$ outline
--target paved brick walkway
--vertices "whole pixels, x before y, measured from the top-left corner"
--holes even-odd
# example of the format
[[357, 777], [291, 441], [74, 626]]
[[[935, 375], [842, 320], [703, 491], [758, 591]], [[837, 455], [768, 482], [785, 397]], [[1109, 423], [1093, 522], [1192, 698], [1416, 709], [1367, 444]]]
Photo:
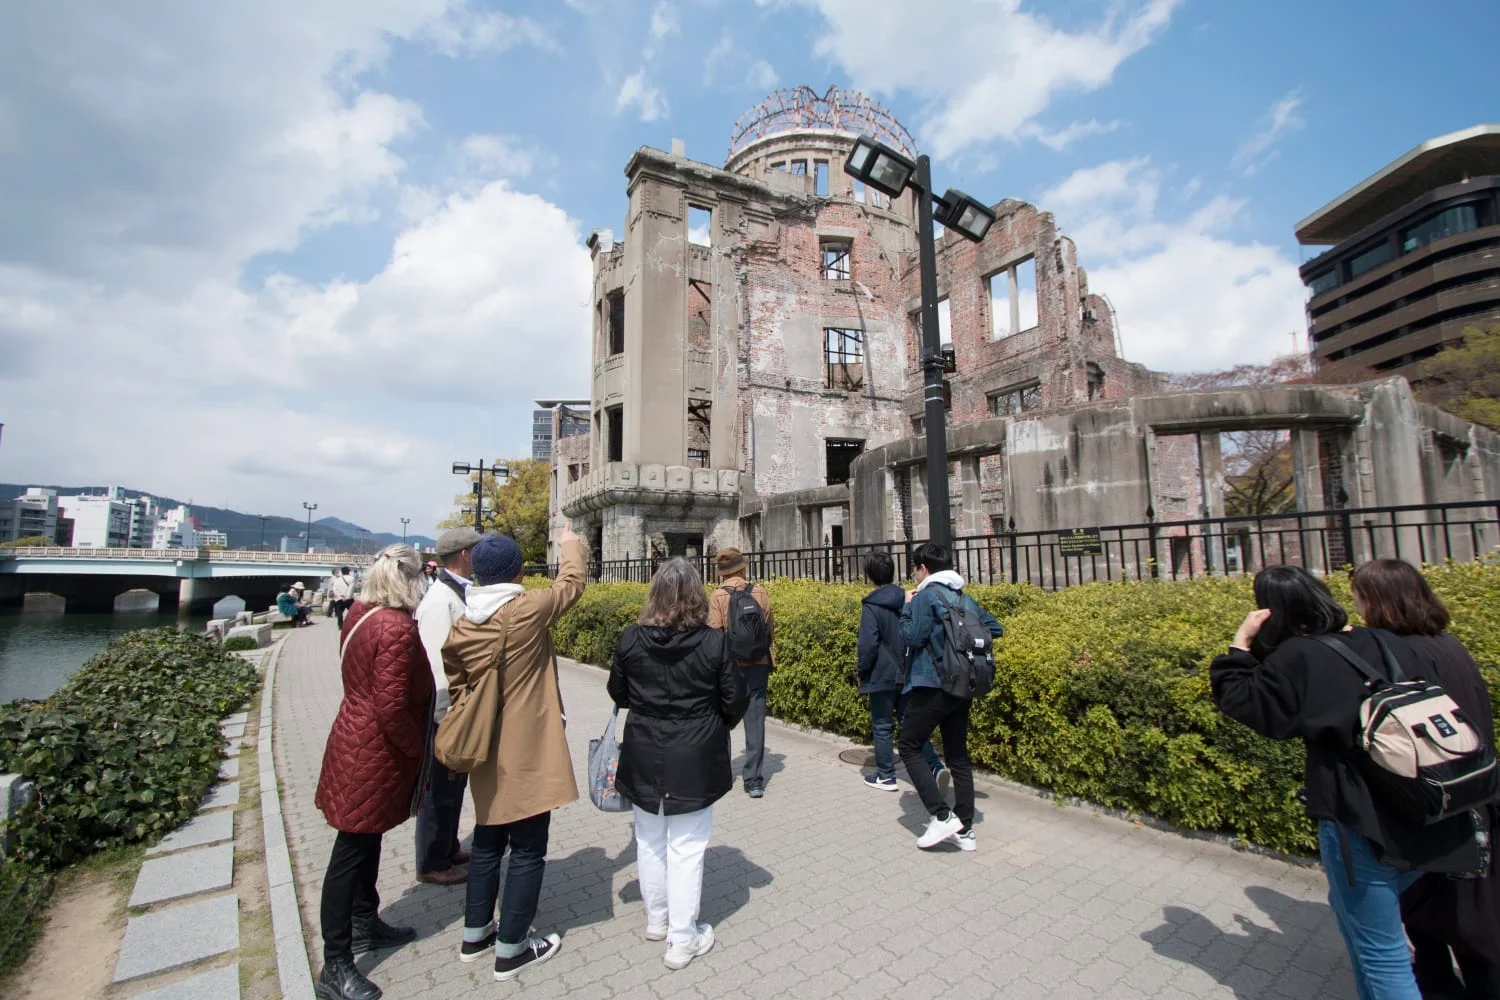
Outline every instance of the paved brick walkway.
[[[706, 866], [702, 918], [715, 924], [718, 944], [709, 955], [676, 974], [663, 967], [661, 945], [645, 942], [629, 814], [600, 814], [585, 799], [556, 813], [537, 928], [564, 935], [558, 957], [509, 984], [494, 983], [489, 964], [456, 961], [464, 890], [415, 883], [411, 823], [386, 837], [379, 888], [389, 920], [415, 925], [421, 937], [409, 947], [359, 960], [390, 999], [514, 994], [537, 998], [780, 997], [867, 999], [879, 997], [1136, 998], [1353, 998], [1352, 983], [1318, 872], [1064, 807], [980, 778], [978, 852], [918, 852], [912, 840], [924, 817], [908, 785], [899, 796], [864, 789], [856, 769], [838, 760], [843, 741], [771, 725], [768, 733], [770, 778], [765, 799], [753, 802], [737, 790], [719, 804]], [[341, 693], [332, 622], [288, 635], [275, 690], [276, 763], [313, 968], [321, 962], [316, 904], [333, 835], [312, 804], [323, 745]], [[601, 730], [609, 709], [601, 670], [565, 662], [562, 675], [574, 761], [582, 789], [587, 741]], [[472, 808], [466, 808], [463, 835], [472, 827]]]

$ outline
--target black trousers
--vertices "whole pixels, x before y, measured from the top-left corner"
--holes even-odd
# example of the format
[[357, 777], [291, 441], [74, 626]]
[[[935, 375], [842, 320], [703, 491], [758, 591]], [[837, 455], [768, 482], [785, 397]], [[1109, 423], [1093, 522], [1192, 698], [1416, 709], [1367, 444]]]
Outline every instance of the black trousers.
[[[1423, 996], [1439, 1000], [1492, 1000], [1500, 996], [1500, 968], [1483, 956], [1455, 948], [1451, 952], [1448, 943], [1440, 939], [1407, 930], [1414, 949], [1414, 971]], [[1463, 978], [1462, 983], [1454, 971], [1455, 958]]]
[[352, 956], [353, 921], [357, 917], [368, 919], [376, 916], [379, 905], [377, 886], [382, 834], [359, 834], [340, 831], [336, 837], [323, 884], [320, 916], [324, 946], [325, 961], [342, 956]]
[[468, 777], [466, 773], [452, 771], [435, 758], [431, 762], [428, 781], [415, 825], [416, 849], [416, 866], [419, 874], [446, 871], [454, 867], [452, 857], [460, 851], [458, 831]]
[[948, 811], [931, 767], [923, 760], [923, 748], [935, 730], [941, 731], [943, 759], [952, 776], [955, 801], [953, 811], [967, 828], [974, 821], [975, 797], [971, 763], [967, 749], [967, 736], [972, 702], [949, 694], [937, 688], [912, 688], [909, 696], [897, 746], [908, 775], [928, 812], [935, 817]]

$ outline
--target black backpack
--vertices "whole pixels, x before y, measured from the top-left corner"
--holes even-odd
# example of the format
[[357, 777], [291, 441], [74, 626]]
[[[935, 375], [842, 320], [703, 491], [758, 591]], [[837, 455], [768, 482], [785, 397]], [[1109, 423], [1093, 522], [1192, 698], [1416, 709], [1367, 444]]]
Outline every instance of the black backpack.
[[[992, 688], [995, 674], [993, 651], [993, 635], [980, 615], [978, 605], [959, 591], [952, 600], [939, 596], [937, 600], [947, 608], [943, 623], [943, 640], [936, 665], [943, 691], [960, 698], [971, 700], [981, 697]], [[932, 589], [939, 594], [949, 589], [939, 586]]]
[[764, 663], [770, 656], [770, 636], [762, 609], [753, 594], [753, 586], [748, 585], [740, 589], [723, 588], [729, 594], [726, 634], [731, 654], [738, 663]]

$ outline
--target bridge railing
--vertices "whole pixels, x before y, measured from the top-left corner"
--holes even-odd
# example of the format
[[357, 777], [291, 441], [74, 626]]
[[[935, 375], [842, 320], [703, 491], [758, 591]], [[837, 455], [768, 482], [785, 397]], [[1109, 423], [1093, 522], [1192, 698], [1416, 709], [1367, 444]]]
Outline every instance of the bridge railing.
[[40, 546], [24, 546], [13, 548], [0, 548], [0, 558], [32, 558], [153, 561], [210, 561], [214, 562], [320, 566], [339, 565], [368, 565], [373, 557], [368, 554], [346, 553], [289, 553], [209, 549], [159, 549]]

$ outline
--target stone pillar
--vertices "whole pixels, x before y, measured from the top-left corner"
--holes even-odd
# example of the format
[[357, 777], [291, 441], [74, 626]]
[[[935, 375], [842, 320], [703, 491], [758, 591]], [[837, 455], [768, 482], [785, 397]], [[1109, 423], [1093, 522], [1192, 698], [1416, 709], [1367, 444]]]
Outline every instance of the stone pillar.
[[34, 786], [20, 775], [16, 774], [0, 775], [0, 855], [8, 854], [11, 846], [11, 837], [8, 831], [12, 818], [30, 805], [34, 797]]
[[194, 603], [207, 599], [207, 589], [197, 580], [193, 578], [187, 578], [179, 580], [177, 611], [179, 617], [185, 617], [191, 614]]
[[[1293, 431], [1291, 446], [1296, 505], [1299, 512], [1324, 510], [1328, 507], [1324, 496], [1318, 432], [1314, 429], [1299, 428]], [[1312, 572], [1324, 572], [1327, 568], [1325, 532], [1340, 530], [1338, 525], [1324, 519], [1300, 518], [1298, 522], [1298, 537], [1302, 550], [1303, 566]]]
[[929, 538], [929, 520], [926, 487], [925, 464], [915, 464], [905, 468], [910, 483], [912, 540], [925, 540]]
[[976, 536], [988, 533], [987, 519], [981, 496], [981, 482], [980, 457], [964, 457], [959, 460], [960, 467], [961, 501], [959, 509], [959, 536]]
[[[1202, 511], [1205, 518], [1221, 518], [1225, 517], [1225, 482], [1224, 478], [1221, 434], [1217, 431], [1197, 433]], [[1204, 552], [1207, 569], [1211, 572], [1224, 572], [1226, 568], [1224, 545], [1224, 526], [1210, 526]]]

